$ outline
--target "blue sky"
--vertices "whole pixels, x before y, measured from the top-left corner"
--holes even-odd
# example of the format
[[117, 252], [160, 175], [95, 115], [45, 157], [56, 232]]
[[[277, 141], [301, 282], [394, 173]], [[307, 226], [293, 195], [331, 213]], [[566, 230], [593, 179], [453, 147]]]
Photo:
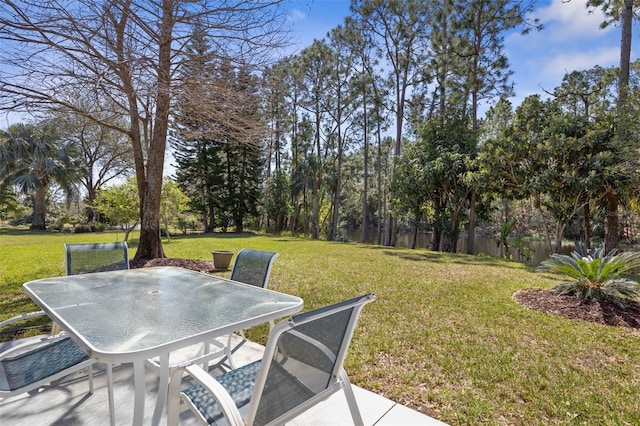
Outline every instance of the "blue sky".
[[[618, 66], [619, 59], [620, 27], [612, 26], [604, 30], [598, 27], [603, 20], [600, 10], [590, 15], [585, 6], [587, 0], [540, 0], [534, 14], [544, 26], [544, 30], [523, 36], [516, 32], [505, 36], [505, 46], [511, 67], [514, 72], [513, 78], [516, 95], [511, 99], [515, 107], [528, 95], [538, 93], [545, 96], [544, 90], [551, 91], [559, 85], [565, 72], [588, 69], [598, 65], [603, 67]], [[323, 39], [331, 29], [340, 24], [349, 13], [350, 0], [287, 0], [290, 21], [293, 25], [292, 40], [300, 50], [311, 44], [314, 39]], [[634, 28], [632, 46], [632, 60], [638, 59], [640, 51], [640, 27], [636, 24]], [[0, 113], [0, 127], [6, 127], [12, 120]]]
[[[538, 93], [545, 96], [544, 90], [551, 91], [560, 84], [565, 72], [588, 69], [598, 65], [604, 67], [617, 66], [619, 62], [620, 26], [611, 26], [606, 29], [598, 28], [604, 17], [599, 10], [590, 14], [586, 8], [586, 0], [541, 0], [533, 14], [544, 26], [544, 30], [523, 36], [519, 32], [505, 35], [505, 47], [513, 74], [516, 95], [511, 99], [515, 107], [528, 95]], [[295, 38], [301, 48], [310, 45], [314, 39], [322, 39], [329, 30], [343, 22], [344, 17], [349, 14], [349, 0], [288, 0]], [[640, 28], [636, 23], [634, 27], [632, 46], [632, 61], [638, 59], [640, 38], [639, 34]]]

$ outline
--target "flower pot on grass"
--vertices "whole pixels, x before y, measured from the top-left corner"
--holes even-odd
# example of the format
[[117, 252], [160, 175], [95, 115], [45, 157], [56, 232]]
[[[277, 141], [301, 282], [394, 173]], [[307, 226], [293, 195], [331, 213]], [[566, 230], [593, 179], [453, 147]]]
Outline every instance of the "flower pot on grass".
[[220, 251], [214, 250], [212, 252], [213, 258], [214, 268], [223, 270], [228, 269], [232, 258], [235, 252], [229, 251]]

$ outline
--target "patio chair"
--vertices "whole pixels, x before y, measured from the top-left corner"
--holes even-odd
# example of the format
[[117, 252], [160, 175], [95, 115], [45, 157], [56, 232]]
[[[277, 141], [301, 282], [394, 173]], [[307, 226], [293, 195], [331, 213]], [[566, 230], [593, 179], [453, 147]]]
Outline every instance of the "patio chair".
[[[64, 244], [65, 254], [66, 275], [74, 275], [114, 270], [120, 270], [129, 269], [128, 246], [126, 242], [114, 242], [112, 243], [88, 243]], [[54, 323], [52, 327], [52, 333], [56, 333], [60, 331], [59, 327]]]
[[[354, 424], [363, 425], [362, 419], [348, 378], [342, 367], [359, 315], [364, 305], [376, 299], [372, 293], [362, 296], [292, 317], [279, 323], [271, 330], [262, 360], [227, 372], [214, 378], [196, 365], [189, 365], [176, 369], [171, 378], [168, 411], [168, 425], [177, 426], [180, 415], [180, 400], [184, 401], [203, 424], [212, 424], [224, 417], [228, 425], [283, 425], [339, 390], [344, 390]], [[197, 383], [181, 391], [182, 375], [187, 372]]]
[[[65, 244], [65, 256], [66, 274], [71, 275], [94, 272], [101, 270], [129, 269], [128, 256], [128, 251], [126, 242], [119, 242], [117, 243]], [[0, 323], [4, 327], [32, 318], [45, 315], [44, 311], [34, 311], [10, 318]], [[52, 324], [51, 331], [49, 337], [57, 335], [62, 331], [56, 324]], [[45, 334], [37, 338], [44, 338]]]
[[[89, 387], [89, 393], [93, 394], [93, 372], [92, 365], [94, 361], [79, 346], [63, 333], [56, 335], [49, 334], [29, 337], [0, 343], [0, 399], [31, 391], [83, 369], [88, 369]], [[43, 315], [43, 312], [39, 311], [20, 315], [0, 322], [0, 329], [6, 327], [19, 321]]]
[[[124, 242], [98, 243], [87, 243], [65, 244], [65, 255], [66, 271], [67, 275], [75, 275], [107, 271], [120, 270], [124, 270], [129, 269], [128, 244]], [[105, 363], [107, 376], [109, 405], [111, 424], [114, 425], [115, 414], [113, 388], [113, 366]], [[53, 328], [54, 330], [58, 327], [54, 324]]]
[[[32, 390], [82, 369], [88, 368], [90, 393], [93, 393], [93, 360], [54, 323], [49, 334], [36, 336], [0, 343], [0, 397], [6, 397]], [[126, 243], [65, 244], [66, 275], [94, 272], [101, 270], [128, 269], [128, 251]], [[7, 327], [18, 322], [45, 315], [44, 311], [35, 311], [13, 317], [0, 323], [0, 328]], [[107, 366], [110, 396], [112, 400], [112, 389], [111, 366]]]
[[263, 288], [267, 287], [270, 274], [273, 262], [279, 255], [278, 253], [248, 249], [246, 248], [239, 251], [234, 264], [230, 280], [246, 283]]
[[114, 242], [112, 243], [95, 243], [65, 244], [66, 274], [73, 275], [104, 271], [129, 269], [128, 247], [126, 242]]

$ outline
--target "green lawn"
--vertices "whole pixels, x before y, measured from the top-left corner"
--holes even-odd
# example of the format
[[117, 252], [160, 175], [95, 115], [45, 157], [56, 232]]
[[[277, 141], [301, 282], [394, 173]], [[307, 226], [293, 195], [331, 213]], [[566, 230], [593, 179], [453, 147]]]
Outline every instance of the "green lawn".
[[[528, 265], [491, 258], [438, 253], [427, 251], [308, 240], [289, 237], [230, 235], [177, 237], [164, 245], [166, 256], [210, 260], [213, 249], [236, 250], [246, 247], [280, 252], [280, 257], [275, 261], [269, 288], [303, 297], [307, 310], [366, 292], [375, 292], [378, 300], [365, 307], [346, 364], [347, 371], [354, 383], [451, 424], [530, 425], [554, 425], [563, 424], [608, 425], [640, 424], [640, 404], [638, 400], [640, 364], [640, 336], [638, 331], [575, 321], [522, 308], [510, 297], [514, 291], [527, 288], [550, 288], [560, 277], [535, 272]], [[122, 238], [122, 234], [57, 234], [18, 232], [0, 228], [0, 319], [35, 308], [21, 291], [21, 283], [32, 279], [64, 274], [64, 242], [113, 241]], [[264, 342], [267, 326], [252, 329], [248, 337]], [[135, 252], [135, 241], [130, 244], [132, 257]]]

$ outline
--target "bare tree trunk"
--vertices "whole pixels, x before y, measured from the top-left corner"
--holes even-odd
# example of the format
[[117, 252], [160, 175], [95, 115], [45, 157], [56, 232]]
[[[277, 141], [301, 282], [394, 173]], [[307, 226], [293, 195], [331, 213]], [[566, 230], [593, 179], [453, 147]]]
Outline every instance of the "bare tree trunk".
[[35, 187], [34, 203], [34, 207], [31, 226], [30, 225], [30, 229], [37, 230], [46, 230], [46, 189], [43, 185], [39, 185]]
[[87, 196], [86, 200], [87, 200], [88, 207], [85, 208], [88, 222], [93, 222], [96, 216], [96, 210], [92, 207], [94, 203], [96, 196], [96, 190], [93, 185], [91, 179], [90, 183], [86, 186], [87, 192]]
[[[343, 149], [340, 147], [338, 154], [336, 176], [336, 186], [334, 194], [333, 207], [333, 213], [330, 227], [329, 240], [333, 241], [336, 238], [339, 219], [339, 213], [340, 203], [342, 184], [342, 153]], [[339, 143], [341, 146], [342, 143], [339, 139]], [[337, 138], [340, 139], [340, 136]]]
[[313, 181], [312, 196], [312, 212], [311, 235], [313, 239], [319, 239], [320, 232], [319, 227], [320, 229], [319, 216], [320, 218], [319, 211], [320, 205], [319, 201], [320, 191], [320, 180], [317, 176]]
[[542, 225], [543, 225], [545, 233], [545, 237], [547, 252], [552, 255], [553, 251], [553, 248], [551, 243], [551, 239], [548, 225], [544, 216], [544, 213], [541, 206], [540, 195], [536, 193], [533, 197], [534, 197], [534, 205], [535, 209], [539, 212]]
[[621, 22], [621, 45], [620, 64], [619, 87], [618, 100], [619, 106], [625, 107], [624, 106], [626, 99], [629, 81], [632, 34], [633, 16], [633, 10], [634, 0], [624, 0], [623, 5], [622, 12], [620, 16]]
[[610, 188], [605, 197], [605, 203], [606, 223], [604, 241], [604, 247], [605, 253], [609, 252], [617, 247], [619, 235], [619, 226], [618, 203], [618, 198], [613, 190]]
[[440, 250], [440, 245], [442, 238], [440, 229], [438, 227], [433, 229], [431, 243], [429, 247], [431, 251], [436, 251]]
[[368, 166], [369, 159], [368, 124], [366, 88], [363, 94], [363, 110], [364, 114], [363, 121], [364, 146], [363, 161], [363, 184], [362, 207], [361, 214], [362, 218], [361, 231], [361, 236], [360, 243], [367, 243], [368, 241], [369, 226], [368, 219], [368, 179], [369, 175]]
[[340, 97], [338, 97], [338, 105], [337, 124], [338, 122], [337, 137], [338, 149], [336, 167], [336, 180], [333, 201], [333, 214], [331, 220], [328, 239], [332, 241], [336, 239], [339, 219], [340, 200], [342, 188], [342, 167], [343, 161], [344, 143], [340, 126], [342, 116], [340, 102]]
[[455, 253], [457, 252], [458, 240], [459, 233], [458, 224], [458, 220], [460, 208], [459, 207], [455, 207], [452, 212], [450, 220], [451, 221], [449, 229], [449, 234], [447, 239], [448, 241], [448, 252]]
[[544, 217], [544, 214], [541, 207], [539, 206], [538, 205], [538, 210], [540, 214], [545, 233], [545, 239], [547, 251], [550, 254], [554, 253], [549, 230], [549, 227]]
[[321, 127], [321, 123], [320, 106], [316, 104], [315, 112], [315, 147], [317, 159], [316, 166], [314, 170], [314, 174], [312, 186], [312, 239], [319, 239], [320, 235], [320, 200], [322, 181], [322, 153], [320, 141]]
[[469, 220], [468, 239], [467, 254], [475, 254], [475, 223], [476, 201], [477, 196], [475, 188], [472, 188], [471, 191], [469, 213]]
[[410, 247], [412, 249], [416, 249], [417, 246], [418, 228], [422, 218], [420, 213], [419, 210], [414, 213], [415, 218], [415, 222], [412, 231], [412, 235]]
[[162, 19], [159, 44], [157, 101], [156, 106], [156, 112], [151, 142], [148, 152], [146, 168], [146, 180], [143, 184], [144, 190], [141, 205], [142, 211], [140, 241], [138, 249], [135, 256], [135, 260], [161, 258], [165, 257], [161, 241], [160, 228], [160, 206], [163, 177], [164, 157], [166, 150], [166, 143], [170, 102], [171, 78], [171, 46], [174, 21], [173, 16], [174, 0], [162, 0]]
[[[385, 230], [385, 245], [390, 246], [395, 246], [397, 243], [397, 231], [398, 229], [397, 218], [390, 213], [388, 213], [388, 217], [387, 222], [388, 226]], [[392, 194], [389, 195], [392, 196]]]
[[[402, 142], [402, 133], [403, 127], [405, 98], [407, 89], [406, 82], [406, 74], [404, 74], [402, 89], [400, 86], [400, 82], [399, 75], [396, 76], [396, 138], [393, 162], [392, 177], [396, 169], [397, 161], [401, 154]], [[397, 239], [398, 225], [397, 218], [390, 213], [388, 223], [389, 225], [387, 245], [392, 246], [397, 246]], [[390, 197], [391, 201], [395, 198], [395, 194], [391, 193]]]
[[245, 200], [246, 186], [246, 168], [248, 163], [247, 152], [247, 148], [242, 147], [242, 158], [243, 158], [241, 166], [239, 184], [239, 191], [238, 204], [235, 210], [236, 210], [234, 214], [235, 220], [235, 229], [236, 233], [240, 233], [244, 232], [245, 205], [244, 198]]
[[555, 253], [561, 253], [562, 249], [562, 240], [563, 234], [565, 227], [565, 225], [559, 221], [558, 221], [556, 225], [555, 240]]
[[583, 227], [585, 240], [584, 243], [586, 248], [589, 249], [591, 248], [591, 233], [590, 210], [590, 206], [588, 202], [583, 206], [583, 213], [584, 220]]
[[377, 172], [377, 223], [376, 244], [382, 244], [382, 226], [384, 219], [382, 200], [382, 146], [381, 127], [379, 117], [377, 123], [377, 165], [378, 163]]
[[124, 241], [127, 242], [128, 242], [129, 236], [131, 232], [138, 224], [138, 222], [136, 222], [130, 226], [125, 225], [124, 234]]

